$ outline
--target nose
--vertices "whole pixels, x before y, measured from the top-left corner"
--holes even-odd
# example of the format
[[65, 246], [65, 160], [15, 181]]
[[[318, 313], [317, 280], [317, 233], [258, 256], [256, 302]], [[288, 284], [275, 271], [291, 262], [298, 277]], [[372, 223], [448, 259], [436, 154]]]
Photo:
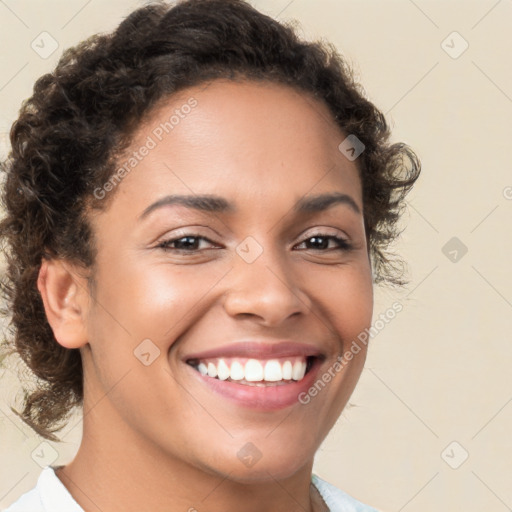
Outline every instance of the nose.
[[265, 250], [255, 261], [249, 263], [237, 255], [235, 257], [234, 268], [230, 271], [229, 290], [225, 295], [224, 308], [227, 313], [234, 318], [252, 318], [262, 325], [267, 326], [278, 326], [291, 316], [299, 317], [311, 311], [311, 302], [308, 296], [300, 287], [300, 280], [293, 273], [289, 263], [284, 256]]

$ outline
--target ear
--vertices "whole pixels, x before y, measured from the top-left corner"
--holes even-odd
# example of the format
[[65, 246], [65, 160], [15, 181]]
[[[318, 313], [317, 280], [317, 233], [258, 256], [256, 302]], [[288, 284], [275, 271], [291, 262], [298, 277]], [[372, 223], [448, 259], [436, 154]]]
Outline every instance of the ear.
[[70, 264], [58, 259], [52, 259], [48, 260], [43, 258], [38, 277], [37, 286], [42, 298], [47, 318], [56, 339], [59, 344], [69, 349], [82, 347], [88, 342], [87, 326], [86, 322], [89, 304], [89, 292], [86, 278], [79, 275], [74, 267]]

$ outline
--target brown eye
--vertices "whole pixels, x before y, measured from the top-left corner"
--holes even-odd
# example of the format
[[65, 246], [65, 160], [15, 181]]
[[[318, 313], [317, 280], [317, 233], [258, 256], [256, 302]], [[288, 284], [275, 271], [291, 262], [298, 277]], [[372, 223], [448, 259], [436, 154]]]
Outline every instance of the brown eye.
[[[323, 251], [332, 250], [348, 250], [352, 249], [352, 245], [346, 240], [340, 237], [329, 235], [319, 234], [308, 238], [303, 242], [299, 245], [307, 244], [309, 246], [305, 249], [310, 249]], [[332, 247], [332, 242], [334, 242], [334, 247]]]
[[165, 250], [173, 251], [194, 252], [200, 250], [199, 246], [201, 241], [205, 241], [209, 244], [214, 245], [211, 241], [204, 237], [199, 236], [191, 234], [172, 239], [162, 241], [157, 247], [161, 248]]

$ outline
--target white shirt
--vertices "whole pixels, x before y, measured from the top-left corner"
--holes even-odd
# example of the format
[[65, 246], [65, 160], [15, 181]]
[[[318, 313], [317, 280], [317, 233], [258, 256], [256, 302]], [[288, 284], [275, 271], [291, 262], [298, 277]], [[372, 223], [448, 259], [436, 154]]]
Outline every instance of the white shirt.
[[[41, 473], [34, 488], [24, 494], [14, 503], [3, 512], [84, 512], [57, 476], [52, 466], [46, 466]], [[312, 474], [312, 481], [329, 508], [331, 512], [378, 512], [377, 510], [359, 502], [341, 490]]]

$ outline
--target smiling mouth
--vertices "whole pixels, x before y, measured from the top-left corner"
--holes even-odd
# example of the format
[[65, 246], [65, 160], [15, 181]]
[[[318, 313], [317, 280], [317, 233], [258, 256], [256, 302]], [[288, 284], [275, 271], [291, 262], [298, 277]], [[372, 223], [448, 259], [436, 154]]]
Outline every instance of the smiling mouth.
[[285, 385], [301, 381], [313, 366], [316, 360], [321, 360], [316, 356], [286, 356], [281, 358], [265, 359], [243, 358], [230, 357], [203, 359], [190, 359], [185, 362], [192, 367], [202, 375], [218, 380], [230, 382], [246, 386], [268, 387]]

